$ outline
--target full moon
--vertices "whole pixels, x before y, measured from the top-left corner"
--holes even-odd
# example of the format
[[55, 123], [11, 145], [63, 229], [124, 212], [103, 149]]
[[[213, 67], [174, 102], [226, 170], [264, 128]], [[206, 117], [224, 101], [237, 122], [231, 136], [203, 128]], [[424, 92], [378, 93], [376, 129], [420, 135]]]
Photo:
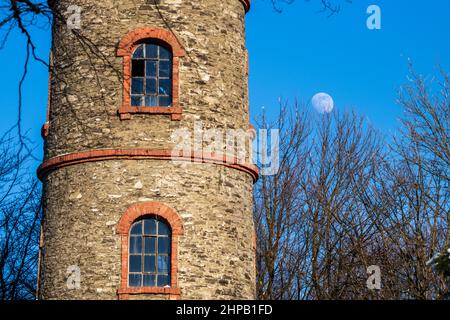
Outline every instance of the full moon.
[[312, 97], [312, 105], [316, 110], [318, 112], [322, 114], [328, 113], [332, 112], [332, 111], [334, 107], [334, 102], [332, 98], [329, 94], [325, 93], [318, 93]]

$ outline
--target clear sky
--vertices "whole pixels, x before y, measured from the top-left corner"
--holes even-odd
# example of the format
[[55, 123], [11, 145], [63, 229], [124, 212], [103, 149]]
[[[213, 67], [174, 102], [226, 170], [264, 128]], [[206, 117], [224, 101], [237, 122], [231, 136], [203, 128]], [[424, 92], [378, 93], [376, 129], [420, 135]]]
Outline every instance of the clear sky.
[[[417, 71], [426, 74], [434, 73], [438, 63], [448, 72], [450, 65], [450, 1], [446, 0], [354, 0], [351, 5], [342, 0], [341, 12], [330, 18], [325, 14], [316, 12], [321, 8], [318, 0], [297, 0], [291, 5], [282, 5], [282, 14], [273, 11], [269, 0], [252, 0], [252, 9], [247, 15], [247, 45], [250, 56], [250, 104], [252, 116], [256, 116], [264, 105], [269, 112], [277, 107], [279, 96], [292, 102], [296, 99], [308, 102], [316, 92], [328, 92], [335, 100], [335, 107], [340, 109], [353, 108], [367, 116], [374, 125], [385, 132], [393, 131], [398, 127], [397, 119], [402, 111], [395, 101], [399, 86], [407, 81], [408, 57], [412, 60]], [[1, 133], [17, 121], [18, 82], [20, 78], [25, 55], [25, 38], [17, 33], [13, 33], [4, 49], [0, 51], [0, 88], [3, 113], [0, 122]], [[45, 120], [47, 97], [47, 69], [32, 61], [24, 89], [23, 116], [23, 129], [29, 130], [31, 138], [36, 146], [36, 157], [42, 157], [42, 141], [40, 137], [40, 129]], [[35, 30], [33, 34], [39, 55], [47, 61], [50, 45], [50, 30]], [[371, 3], [381, 7], [381, 30], [368, 30], [366, 26], [367, 17], [366, 10]]]

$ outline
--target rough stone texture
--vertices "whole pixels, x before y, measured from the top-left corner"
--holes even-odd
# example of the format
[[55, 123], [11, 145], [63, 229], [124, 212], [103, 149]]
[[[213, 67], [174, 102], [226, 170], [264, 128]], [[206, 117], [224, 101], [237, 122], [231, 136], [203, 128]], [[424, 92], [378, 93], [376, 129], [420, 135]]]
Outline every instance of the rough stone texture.
[[[169, 138], [174, 130], [181, 128], [193, 129], [195, 120], [201, 120], [206, 128], [236, 128], [247, 130], [249, 122], [248, 108], [246, 58], [243, 3], [237, 0], [205, 0], [197, 1], [161, 0], [160, 11], [166, 22], [162, 21], [154, 6], [143, 0], [111, 0], [97, 1], [75, 0], [56, 2], [63, 13], [69, 5], [79, 5], [82, 9], [82, 34], [88, 37], [103, 55], [104, 60], [89, 55], [65, 25], [55, 22], [53, 45], [54, 64], [48, 137], [45, 144], [45, 159], [68, 153], [107, 148], [152, 148], [171, 149], [173, 145]], [[138, 202], [159, 201], [174, 209], [183, 220], [184, 234], [178, 241], [178, 282], [182, 299], [249, 299], [255, 296], [255, 264], [252, 240], [253, 229], [252, 212], [252, 177], [244, 172], [214, 164], [177, 163], [159, 160], [110, 160], [74, 165], [53, 171], [44, 178], [44, 206], [43, 239], [39, 295], [41, 299], [116, 299], [120, 284], [121, 262], [121, 238], [116, 232], [116, 225], [128, 207]], [[180, 105], [183, 109], [182, 121], [172, 121], [165, 115], [133, 115], [131, 120], [120, 121], [117, 111], [122, 101], [122, 59], [116, 57], [117, 46], [122, 37], [134, 29], [145, 26], [167, 28], [169, 24], [187, 52], [180, 62]], [[81, 288], [73, 291], [67, 288], [67, 267], [77, 265], [81, 270]], [[167, 295], [131, 295], [129, 299], [166, 299]]]
[[178, 123], [163, 115], [133, 115], [132, 121], [120, 121], [117, 111], [122, 101], [122, 58], [116, 57], [116, 51], [121, 38], [131, 31], [145, 26], [168, 28], [153, 6], [143, 0], [107, 1], [67, 0], [58, 2], [60, 10], [65, 12], [68, 5], [79, 5], [82, 9], [80, 32], [91, 40], [102, 53], [106, 60], [96, 59], [86, 46], [82, 46], [65, 25], [55, 23], [53, 44], [54, 64], [52, 103], [46, 153], [47, 158], [67, 153], [105, 147], [132, 147], [163, 148], [168, 147], [172, 131], [180, 127], [193, 129], [194, 121], [201, 120], [206, 128], [233, 128], [247, 130], [249, 125], [247, 85], [247, 65], [244, 30], [244, 6], [239, 0], [205, 0], [197, 1], [163, 0], [159, 11], [183, 45], [187, 55], [180, 60], [180, 105], [183, 110], [182, 120]]

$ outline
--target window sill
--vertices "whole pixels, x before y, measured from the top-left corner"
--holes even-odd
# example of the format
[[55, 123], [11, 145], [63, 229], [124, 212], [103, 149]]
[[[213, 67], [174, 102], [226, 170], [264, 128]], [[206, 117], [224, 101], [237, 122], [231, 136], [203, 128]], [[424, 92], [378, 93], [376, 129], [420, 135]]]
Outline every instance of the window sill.
[[176, 287], [137, 287], [135, 288], [122, 288], [117, 290], [117, 293], [119, 297], [119, 299], [128, 299], [129, 294], [130, 295], [147, 294], [155, 294], [170, 295], [170, 298], [178, 299], [181, 294], [181, 289]]
[[140, 107], [122, 106], [118, 111], [121, 120], [127, 120], [131, 119], [131, 114], [156, 114], [169, 115], [171, 116], [171, 120], [176, 121], [180, 121], [181, 119], [182, 109], [179, 107], [158, 107], [160, 106], [152, 107]]

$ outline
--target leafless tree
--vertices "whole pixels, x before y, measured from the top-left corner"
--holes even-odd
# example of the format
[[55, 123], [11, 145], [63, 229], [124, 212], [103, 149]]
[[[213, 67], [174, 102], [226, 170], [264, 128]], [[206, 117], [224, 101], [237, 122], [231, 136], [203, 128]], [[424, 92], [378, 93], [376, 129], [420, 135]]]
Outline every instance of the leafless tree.
[[39, 245], [39, 229], [41, 214], [41, 202], [40, 188], [36, 178], [30, 176], [28, 165], [30, 158], [28, 153], [16, 151], [18, 144], [16, 140], [8, 132], [0, 140], [0, 148], [1, 152], [0, 163], [0, 300], [34, 299], [36, 291], [36, 284], [37, 264]]

